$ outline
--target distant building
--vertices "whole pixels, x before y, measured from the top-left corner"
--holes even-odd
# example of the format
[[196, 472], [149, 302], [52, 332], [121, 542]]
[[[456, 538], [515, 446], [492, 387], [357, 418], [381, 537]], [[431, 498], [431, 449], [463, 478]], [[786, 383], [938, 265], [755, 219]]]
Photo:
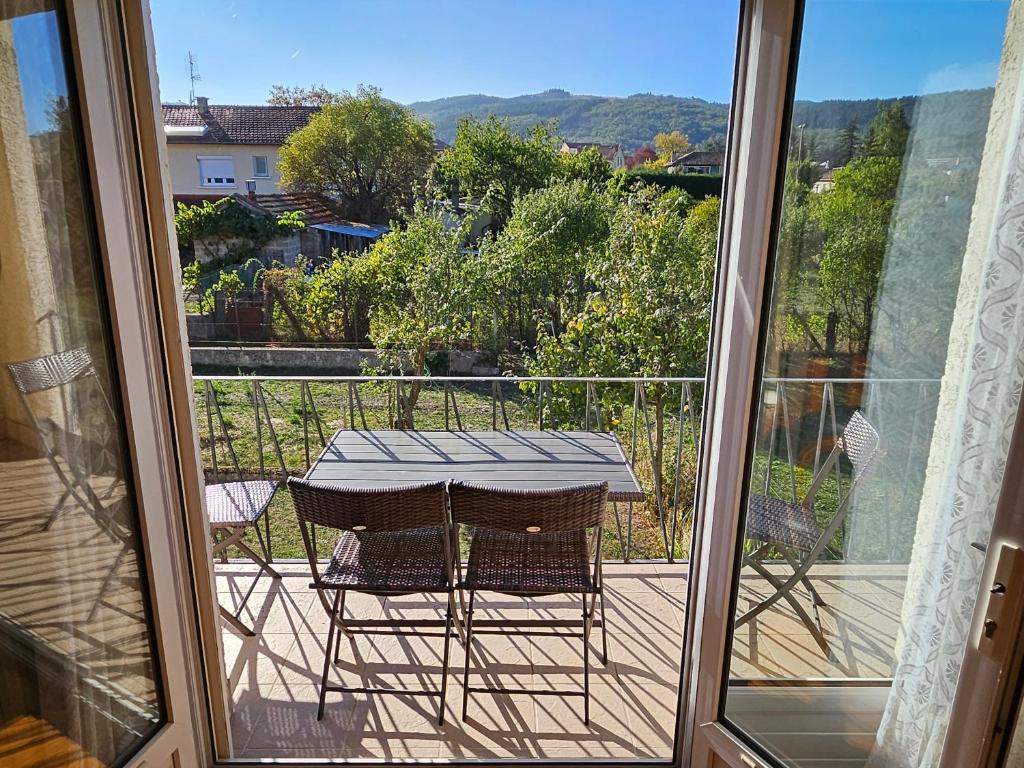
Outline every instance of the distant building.
[[720, 152], [690, 151], [672, 160], [666, 164], [666, 170], [671, 173], [682, 174], [694, 174], [721, 175], [724, 162], [724, 153]]
[[603, 144], [591, 142], [567, 142], [562, 143], [561, 153], [575, 155], [587, 149], [594, 148], [608, 161], [614, 171], [625, 167], [626, 163], [624, 154], [619, 144]]
[[[348, 221], [339, 217], [332, 203], [325, 198], [311, 194], [285, 193], [277, 194], [235, 193], [229, 196], [252, 215], [273, 218], [294, 211], [302, 211], [304, 226], [272, 240], [264, 245], [258, 256], [266, 264], [277, 262], [293, 267], [299, 254], [315, 263], [330, 258], [334, 248], [343, 253], [364, 251], [389, 230], [387, 226]], [[202, 264], [229, 256], [233, 241], [218, 237], [194, 242], [194, 257]]]
[[296, 106], [277, 106], [211, 105], [205, 97], [197, 97], [195, 105], [163, 104], [162, 109], [165, 135], [167, 143], [172, 189], [175, 200], [194, 203], [203, 200], [214, 200], [246, 190], [245, 180], [255, 180], [257, 194], [277, 194], [281, 192], [278, 168], [278, 151], [288, 135], [305, 126], [318, 107]]
[[834, 185], [833, 175], [835, 171], [839, 170], [843, 167], [832, 168], [826, 167], [819, 178], [812, 185], [812, 192], [819, 194], [831, 190]]

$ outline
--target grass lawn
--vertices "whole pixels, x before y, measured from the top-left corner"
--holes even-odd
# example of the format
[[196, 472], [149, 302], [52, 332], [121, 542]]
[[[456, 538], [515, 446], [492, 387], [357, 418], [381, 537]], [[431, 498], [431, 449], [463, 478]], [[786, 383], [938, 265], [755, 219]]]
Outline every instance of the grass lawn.
[[[261, 465], [273, 477], [282, 477], [281, 462], [290, 475], [302, 476], [322, 448], [321, 434], [327, 440], [338, 428], [347, 428], [354, 417], [356, 426], [381, 429], [392, 428], [395, 418], [394, 384], [360, 383], [356, 390], [363, 409], [350, 410], [348, 384], [335, 382], [310, 382], [304, 410], [302, 386], [296, 381], [269, 381], [261, 384], [280, 458], [265, 417], [257, 423], [250, 382], [218, 380], [211, 384], [211, 393], [223, 416], [223, 431], [214, 408], [208, 413], [203, 382], [196, 382], [196, 410], [207, 482], [233, 480], [232, 450], [244, 477], [259, 477]], [[653, 473], [643, 416], [637, 413], [635, 472], [648, 494], [648, 501], [633, 504], [630, 554], [633, 559], [662, 558], [666, 555], [661, 523], [653, 496]], [[500, 430], [505, 424], [499, 400], [492, 399], [491, 383], [452, 383], [453, 398], [447, 398], [448, 426], [471, 431], [490, 430], [495, 422]], [[696, 465], [694, 441], [687, 409], [683, 429], [674, 553], [678, 559], [688, 556]], [[274, 558], [305, 558], [305, 553], [289, 496], [283, 487], [275, 496], [268, 512]], [[599, 390], [602, 423], [618, 435], [628, 455], [632, 449], [633, 386], [609, 384]], [[586, 396], [583, 384], [559, 383], [546, 401], [545, 426], [580, 430], [585, 424]], [[663, 443], [665, 459], [663, 495], [670, 540], [676, 469], [672, 466], [679, 435], [679, 386], [667, 405]], [[512, 382], [500, 386], [510, 429], [536, 429], [538, 424], [537, 395]], [[442, 385], [431, 385], [423, 390], [415, 406], [416, 429], [445, 429], [446, 396]], [[623, 558], [623, 543], [630, 534], [628, 505], [619, 503], [617, 512], [610, 504], [604, 534], [604, 557], [611, 559]], [[317, 541], [319, 555], [328, 556], [334, 543], [332, 535], [322, 530]], [[591, 427], [597, 423], [597, 414], [591, 410]], [[214, 450], [219, 473], [214, 474]]]

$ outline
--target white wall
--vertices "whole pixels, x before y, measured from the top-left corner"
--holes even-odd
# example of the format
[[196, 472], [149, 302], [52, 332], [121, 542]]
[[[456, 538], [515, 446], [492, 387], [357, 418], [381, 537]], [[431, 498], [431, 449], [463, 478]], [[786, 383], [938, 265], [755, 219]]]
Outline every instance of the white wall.
[[[257, 194], [275, 194], [281, 192], [278, 170], [278, 147], [273, 145], [241, 145], [185, 144], [174, 143], [167, 146], [173, 194], [207, 195], [245, 193], [245, 180], [253, 178], [257, 181]], [[234, 187], [200, 187], [198, 156], [231, 156], [234, 160], [236, 183]], [[268, 159], [269, 178], [256, 178], [253, 172], [253, 155], [265, 155]]]

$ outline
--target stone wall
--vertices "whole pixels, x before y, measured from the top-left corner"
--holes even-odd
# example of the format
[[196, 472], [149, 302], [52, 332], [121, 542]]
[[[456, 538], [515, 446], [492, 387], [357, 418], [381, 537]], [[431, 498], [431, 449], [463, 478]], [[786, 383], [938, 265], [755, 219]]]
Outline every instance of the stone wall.
[[[378, 351], [374, 349], [350, 349], [315, 347], [229, 346], [199, 346], [190, 348], [193, 368], [199, 370], [225, 370], [264, 373], [302, 373], [326, 375], [361, 375], [366, 367], [380, 366]], [[449, 354], [449, 371], [434, 371], [435, 374], [488, 376], [498, 374], [497, 368], [483, 362], [481, 353], [454, 351]]]

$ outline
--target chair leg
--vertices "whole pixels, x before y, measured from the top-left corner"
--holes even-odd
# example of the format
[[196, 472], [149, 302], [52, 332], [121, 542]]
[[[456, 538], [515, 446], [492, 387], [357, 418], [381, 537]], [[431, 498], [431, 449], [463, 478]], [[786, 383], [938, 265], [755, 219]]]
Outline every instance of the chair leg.
[[330, 667], [331, 656], [333, 647], [336, 627], [336, 622], [340, 598], [341, 590], [337, 590], [335, 594], [333, 605], [330, 618], [320, 687], [317, 718], [318, 722], [323, 719], [325, 704], [326, 690]]
[[[347, 594], [347, 590], [339, 590], [340, 594], [340, 601], [337, 618], [338, 623], [343, 627], [344, 621], [344, 617], [345, 603]], [[339, 631], [334, 647], [333, 660], [336, 665], [340, 663], [340, 645], [342, 632]]]
[[598, 597], [600, 605], [601, 632], [602, 636], [602, 663], [606, 666], [608, 663], [608, 631], [605, 613], [605, 603], [603, 589], [603, 585], [598, 592]]
[[49, 531], [64, 509], [64, 505], [70, 495], [70, 491], [65, 490], [57, 504], [42, 527], [42, 531]]
[[282, 575], [246, 544], [240, 540], [234, 543], [244, 554], [274, 579], [280, 579]]
[[746, 623], [764, 611], [780, 599], [785, 599], [805, 626], [830, 661], [835, 661], [836, 657], [823, 633], [819, 620], [812, 619], [801, 604], [791, 593], [791, 589], [787, 588], [786, 584], [771, 573], [764, 564], [758, 560], [747, 557], [745, 561], [747, 565], [764, 578], [775, 589], [775, 593], [736, 619], [735, 626], [740, 626]]
[[463, 695], [462, 720], [465, 722], [467, 715], [469, 692], [469, 671], [471, 659], [472, 647], [472, 633], [473, 611], [475, 592], [470, 589], [468, 607], [466, 613], [466, 639], [465, 658], [463, 682]]
[[453, 596], [449, 593], [447, 605], [442, 668], [442, 676], [438, 717], [438, 725], [444, 725], [446, 692], [447, 690], [449, 661], [450, 657], [450, 641], [452, 632], [453, 616]]
[[590, 615], [588, 612], [586, 594], [582, 594], [582, 598], [583, 608], [582, 612], [583, 630], [582, 634], [583, 640], [583, 663], [584, 685], [584, 716], [583, 720], [585, 725], [589, 725], [590, 715], [589, 674], [589, 643]]

